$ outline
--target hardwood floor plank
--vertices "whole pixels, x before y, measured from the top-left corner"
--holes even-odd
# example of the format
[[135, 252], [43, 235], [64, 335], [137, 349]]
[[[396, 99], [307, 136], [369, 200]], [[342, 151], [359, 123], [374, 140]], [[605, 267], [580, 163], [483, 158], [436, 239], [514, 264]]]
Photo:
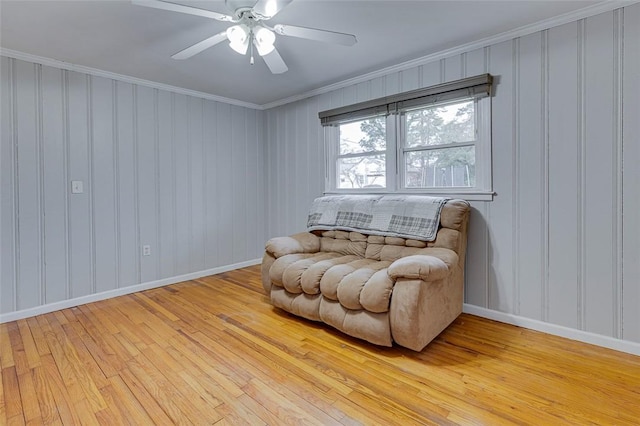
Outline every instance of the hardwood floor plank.
[[82, 400], [75, 402], [73, 406], [74, 412], [77, 413], [79, 419], [77, 424], [82, 425], [99, 425], [100, 423], [97, 418], [92, 406], [86, 399], [82, 399]]
[[128, 369], [142, 385], [170, 419], [173, 424], [187, 424], [184, 413], [180, 409], [174, 402], [174, 395], [168, 388], [166, 379], [149, 364], [141, 354], [129, 363]]
[[160, 404], [175, 424], [188, 424], [192, 423], [205, 424], [219, 420], [219, 417], [209, 418], [210, 416], [203, 410], [198, 409], [194, 404], [194, 402], [184, 397], [182, 393], [184, 390], [179, 382], [174, 385], [165, 375], [171, 376], [170, 371], [160, 371], [143, 353], [135, 358], [135, 362], [130, 367], [131, 370]]
[[154, 301], [143, 293], [138, 293], [134, 295], [134, 296], [143, 303], [142, 304], [149, 308], [149, 311], [155, 314], [159, 314], [163, 317], [170, 321], [179, 321], [180, 317], [176, 316], [170, 311]]
[[18, 377], [15, 366], [12, 366], [2, 369], [2, 383], [4, 398], [4, 412], [8, 423], [11, 418], [22, 417], [24, 423], [24, 412], [21, 399]]
[[60, 417], [62, 421], [65, 425], [69, 425], [80, 424], [80, 419], [75, 411], [71, 393], [71, 389], [67, 388], [64, 383], [53, 355], [47, 354], [42, 357], [42, 366], [47, 384], [50, 388]]
[[403, 405], [421, 416], [432, 417], [437, 421], [443, 421], [449, 415], [449, 411], [440, 404], [431, 402], [428, 398], [420, 398], [418, 387], [403, 383], [390, 375], [385, 374], [380, 370], [352, 362], [351, 360], [326, 354], [319, 354], [311, 352], [308, 358], [313, 360], [317, 368], [329, 375], [342, 378], [349, 387], [373, 398], [385, 397], [391, 399], [398, 393], [403, 394]]
[[82, 368], [82, 373], [86, 373], [86, 377], [90, 379], [94, 384], [96, 388], [101, 388], [107, 385], [107, 379], [105, 374], [88, 349], [85, 344], [90, 339], [82, 338], [76, 332], [75, 326], [76, 328], [79, 324], [76, 322], [71, 322], [61, 327], [67, 336], [73, 348], [73, 354], [80, 361]]
[[154, 425], [168, 425], [173, 424], [173, 422], [165, 410], [156, 399], [153, 394], [146, 389], [142, 381], [137, 378], [129, 369], [124, 369], [118, 374], [125, 385], [125, 387], [118, 388], [123, 395], [126, 395], [127, 390], [144, 409], [148, 416], [151, 418]]
[[311, 375], [314, 381], [343, 394], [347, 394], [351, 392], [350, 388], [334, 377], [325, 375], [324, 371], [320, 371], [313, 369], [308, 369], [308, 364], [292, 355], [285, 349], [279, 347], [273, 346], [268, 342], [263, 341], [251, 334], [235, 326], [230, 324], [229, 331], [236, 335], [238, 339], [243, 339], [254, 344], [254, 349], [266, 351], [270, 356], [274, 362], [286, 362], [292, 368], [296, 369], [296, 373], [305, 376]]
[[109, 408], [96, 412], [95, 415], [100, 425], [108, 426], [113, 425], [133, 425], [137, 424], [128, 420], [131, 418], [124, 405], [114, 397], [114, 391], [110, 384], [101, 388], [100, 390], [106, 403]]
[[179, 352], [182, 358], [190, 361], [204, 373], [211, 378], [228, 393], [233, 397], [238, 397], [244, 393], [241, 388], [245, 383], [237, 379], [239, 373], [232, 372], [225, 369], [224, 365], [214, 363], [209, 363], [203, 360], [210, 359], [207, 350], [191, 341], [184, 339], [174, 339], [172, 342], [174, 353]]
[[90, 365], [92, 369], [97, 368], [101, 371], [99, 373], [95, 371], [94, 376], [101, 375], [99, 387], [103, 387], [104, 378], [113, 376], [118, 373], [116, 368], [119, 364], [107, 355], [103, 349], [108, 346], [100, 344], [94, 340], [80, 321], [74, 321], [67, 326], [73, 329], [72, 333], [74, 337], [73, 343], [84, 346], [83, 355], [86, 359], [86, 363]]
[[[230, 339], [228, 335], [217, 352], [225, 359], [232, 360], [244, 371], [264, 382], [276, 391], [282, 394], [290, 400], [301, 399], [301, 404], [311, 405], [334, 419], [339, 420], [344, 418], [344, 413], [332, 406], [335, 397], [324, 392], [312, 392], [308, 389], [314, 385], [289, 372], [288, 365], [281, 363], [275, 363], [259, 352], [251, 350], [234, 339]], [[194, 335], [203, 345], [214, 345], [213, 341], [203, 333], [198, 333]]]
[[254, 412], [247, 409], [238, 398], [237, 400], [226, 403], [221, 406], [216, 408], [216, 411], [223, 417], [220, 421], [215, 423], [215, 425], [242, 426], [266, 426], [268, 424], [259, 418]]
[[304, 423], [322, 425], [339, 424], [335, 420], [311, 405], [301, 403], [299, 398], [286, 397], [275, 389], [257, 379], [253, 379], [242, 389], [245, 391], [247, 398], [255, 401], [271, 413], [276, 416], [277, 421], [269, 424], [279, 423], [290, 424]]
[[79, 323], [85, 331], [83, 342], [102, 370], [106, 377], [112, 377], [124, 367], [125, 363], [130, 357], [129, 355], [121, 356], [126, 350], [117, 351], [120, 347], [111, 334], [99, 330], [91, 319], [83, 313], [75, 315], [79, 319]]
[[20, 396], [22, 403], [23, 415], [26, 423], [33, 423], [38, 424], [42, 423], [41, 414], [35, 389], [33, 382], [33, 378], [30, 371], [17, 376], [20, 390]]
[[37, 351], [39, 355], [45, 355], [50, 353], [50, 351], [43, 333], [42, 329], [39, 325], [37, 317], [31, 317], [26, 319], [28, 326], [33, 338]]
[[152, 345], [145, 350], [144, 355], [167, 380], [167, 387], [174, 396], [174, 401], [179, 402], [179, 408], [191, 416], [197, 415], [201, 422], [208, 424], [218, 421], [221, 417], [213, 410], [208, 409], [207, 404], [207, 400], [201, 397], [199, 393], [193, 390], [189, 384], [183, 380], [181, 374], [184, 370], [183, 366], [175, 363], [167, 353], [157, 346]]
[[263, 422], [268, 425], [287, 424], [295, 424], [297, 423], [291, 422], [286, 423], [276, 415], [270, 412], [270, 411], [249, 395], [244, 394], [237, 398], [237, 401], [249, 410], [255, 415]]
[[65, 311], [71, 311], [69, 310], [59, 310], [61, 311], [56, 311], [49, 314], [48, 313], [50, 322], [55, 320], [58, 323], [62, 325], [63, 324], [67, 324], [68, 320], [67, 319], [67, 315], [65, 315]]
[[344, 424], [351, 424], [373, 426], [383, 426], [388, 424], [374, 414], [341, 396], [338, 396], [333, 404], [336, 408], [345, 413], [345, 418], [340, 421]]
[[11, 345], [13, 361], [17, 375], [27, 374], [30, 370], [29, 365], [23, 343], [18, 324], [16, 322], [9, 325], [8, 330], [8, 339], [2, 339]]
[[9, 329], [18, 325], [10, 321], [10, 323], [6, 323], [0, 324], [0, 366], [2, 369], [11, 367], [15, 366], [13, 358], [12, 347], [9, 338]]
[[[52, 329], [56, 335], [59, 343], [59, 348], [64, 354], [64, 358], [67, 360], [69, 377], [73, 377], [73, 382], [78, 384], [84, 395], [82, 399], [87, 401], [91, 406], [94, 413], [102, 410], [106, 408], [106, 404], [99, 390], [100, 385], [104, 384], [107, 381], [102, 372], [95, 364], [94, 359], [89, 355], [85, 357], [86, 349], [80, 340], [74, 341], [75, 335], [70, 333], [72, 329], [67, 321], [63, 324], [57, 322], [61, 316], [56, 316], [50, 319], [50, 324]], [[82, 361], [83, 357], [86, 361], [86, 364]]]
[[[249, 370], [238, 368], [237, 356], [234, 354], [232, 358], [228, 358], [223, 355], [230, 353], [224, 349], [230, 344], [229, 336], [225, 333], [213, 334], [198, 332], [187, 337], [189, 341], [197, 346], [199, 350], [204, 351], [209, 357], [215, 367], [216, 371], [233, 383], [231, 390], [235, 392], [234, 386], [239, 389], [248, 383], [254, 377]], [[215, 352], [209, 348], [216, 348]], [[241, 390], [236, 393], [241, 394]]]
[[224, 403], [217, 397], [213, 391], [215, 389], [220, 390], [219, 386], [208, 386], [206, 383], [203, 387], [202, 381], [200, 379], [201, 376], [195, 377], [187, 371], [181, 371], [179, 374], [182, 379], [192, 390], [198, 394], [198, 398], [203, 400], [206, 404], [208, 408], [216, 408]]
[[17, 321], [18, 328], [22, 342], [28, 366], [32, 369], [40, 365], [40, 355], [38, 351], [33, 337], [29, 326], [25, 318]]
[[[124, 417], [128, 420], [130, 424], [134, 425], [153, 424], [154, 420], [147, 412], [119, 375], [109, 378], [109, 386], [110, 400], [113, 400], [113, 404], [118, 404], [121, 411], [126, 413]], [[113, 407], [111, 403], [108, 403], [109, 407]]]
[[24, 418], [22, 415], [16, 415], [18, 416], [11, 417], [7, 419], [7, 426], [17, 426], [26, 425]]
[[40, 365], [32, 370], [32, 378], [35, 392], [39, 406], [43, 424], [53, 424], [62, 423], [58, 410], [56, 402], [48, 382], [44, 368]]
[[358, 407], [360, 411], [367, 411], [367, 415], [376, 417], [376, 423], [387, 425], [447, 425], [453, 423], [439, 417], [439, 422], [408, 411], [403, 408], [400, 403], [390, 401], [353, 390], [350, 394], [345, 396], [346, 399]]
[[259, 265], [0, 325], [0, 365], [3, 369], [0, 390], [0, 424], [134, 425], [207, 424], [257, 425], [292, 424], [355, 425], [472, 424], [511, 425], [517, 424], [552, 425], [568, 424], [637, 425], [640, 414], [640, 357], [589, 345], [464, 314], [420, 353], [397, 347], [383, 348], [349, 337], [324, 324], [298, 318], [273, 307], [262, 291]]
[[[45, 314], [42, 319], [47, 323], [48, 331], [44, 333], [51, 351], [51, 357], [53, 358], [55, 367], [59, 373], [62, 383], [61, 389], [67, 389], [67, 394], [72, 405], [86, 398], [86, 396], [75, 374], [75, 372], [79, 369], [79, 365], [73, 365], [74, 359], [69, 359], [64, 348], [65, 338], [55, 331], [51, 325], [51, 322], [57, 323], [56, 317], [50, 314]], [[48, 355], [42, 358], [47, 359]], [[59, 340], [62, 336], [62, 341]]]

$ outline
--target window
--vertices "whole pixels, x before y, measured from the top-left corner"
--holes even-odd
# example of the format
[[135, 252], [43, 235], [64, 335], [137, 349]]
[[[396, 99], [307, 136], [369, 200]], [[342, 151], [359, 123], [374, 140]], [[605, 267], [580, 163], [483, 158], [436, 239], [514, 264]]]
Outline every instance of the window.
[[319, 113], [325, 129], [327, 161], [327, 173], [326, 192], [415, 192], [458, 195], [470, 199], [491, 199], [490, 98], [491, 76], [484, 75], [360, 104]]
[[369, 119], [352, 122], [344, 123], [339, 126], [339, 149], [336, 167], [338, 175], [337, 188], [344, 189], [373, 188], [386, 188], [386, 153], [387, 149], [386, 136], [386, 121], [384, 117], [374, 117]]

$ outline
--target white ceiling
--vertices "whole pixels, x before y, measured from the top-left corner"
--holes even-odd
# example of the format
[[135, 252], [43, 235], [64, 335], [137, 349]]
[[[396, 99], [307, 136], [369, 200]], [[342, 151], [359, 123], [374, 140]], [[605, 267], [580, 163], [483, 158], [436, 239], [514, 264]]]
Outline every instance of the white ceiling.
[[[226, 42], [219, 44], [189, 59], [180, 61], [171, 59], [171, 55], [226, 28], [230, 24], [201, 17], [131, 5], [130, 1], [56, 1], [0, 0], [0, 44], [2, 48], [174, 86], [259, 105], [270, 103], [360, 75], [502, 33], [593, 5], [600, 1], [381, 1], [295, 0], [270, 21], [270, 25], [282, 23], [356, 34], [358, 42], [355, 46], [345, 47], [278, 35], [275, 45], [290, 69], [284, 74], [272, 75], [262, 60], [257, 57], [255, 66], [249, 66], [249, 59], [232, 51]], [[178, 3], [229, 14], [223, 0], [197, 1], [173, 0]]]

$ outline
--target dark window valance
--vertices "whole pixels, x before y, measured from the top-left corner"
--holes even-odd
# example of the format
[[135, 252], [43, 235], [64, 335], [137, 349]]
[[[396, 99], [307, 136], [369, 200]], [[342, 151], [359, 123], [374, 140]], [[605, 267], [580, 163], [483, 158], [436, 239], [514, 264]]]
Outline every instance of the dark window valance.
[[378, 115], [385, 115], [392, 114], [405, 109], [444, 101], [469, 97], [479, 97], [490, 96], [493, 78], [489, 73], [462, 79], [402, 93], [388, 96], [351, 105], [320, 112], [319, 117], [323, 126], [330, 126], [345, 122]]

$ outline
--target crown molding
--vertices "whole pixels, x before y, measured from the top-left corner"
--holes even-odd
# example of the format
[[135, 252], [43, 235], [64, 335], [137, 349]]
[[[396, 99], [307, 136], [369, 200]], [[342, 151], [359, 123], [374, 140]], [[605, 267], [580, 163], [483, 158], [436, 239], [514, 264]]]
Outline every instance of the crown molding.
[[260, 105], [206, 93], [178, 87], [120, 74], [80, 65], [22, 52], [4, 48], [0, 48], [0, 55], [16, 59], [40, 64], [66, 70], [84, 73], [89, 75], [111, 79], [134, 84], [205, 99], [237, 106], [260, 110], [263, 109]]
[[528, 35], [558, 26], [634, 4], [640, 2], [640, 0], [608, 0], [574, 11], [501, 33], [424, 56], [362, 75], [325, 86], [303, 93], [265, 104], [261, 105], [261, 109], [270, 109], [336, 90], [397, 72], [402, 71], [453, 56]]

